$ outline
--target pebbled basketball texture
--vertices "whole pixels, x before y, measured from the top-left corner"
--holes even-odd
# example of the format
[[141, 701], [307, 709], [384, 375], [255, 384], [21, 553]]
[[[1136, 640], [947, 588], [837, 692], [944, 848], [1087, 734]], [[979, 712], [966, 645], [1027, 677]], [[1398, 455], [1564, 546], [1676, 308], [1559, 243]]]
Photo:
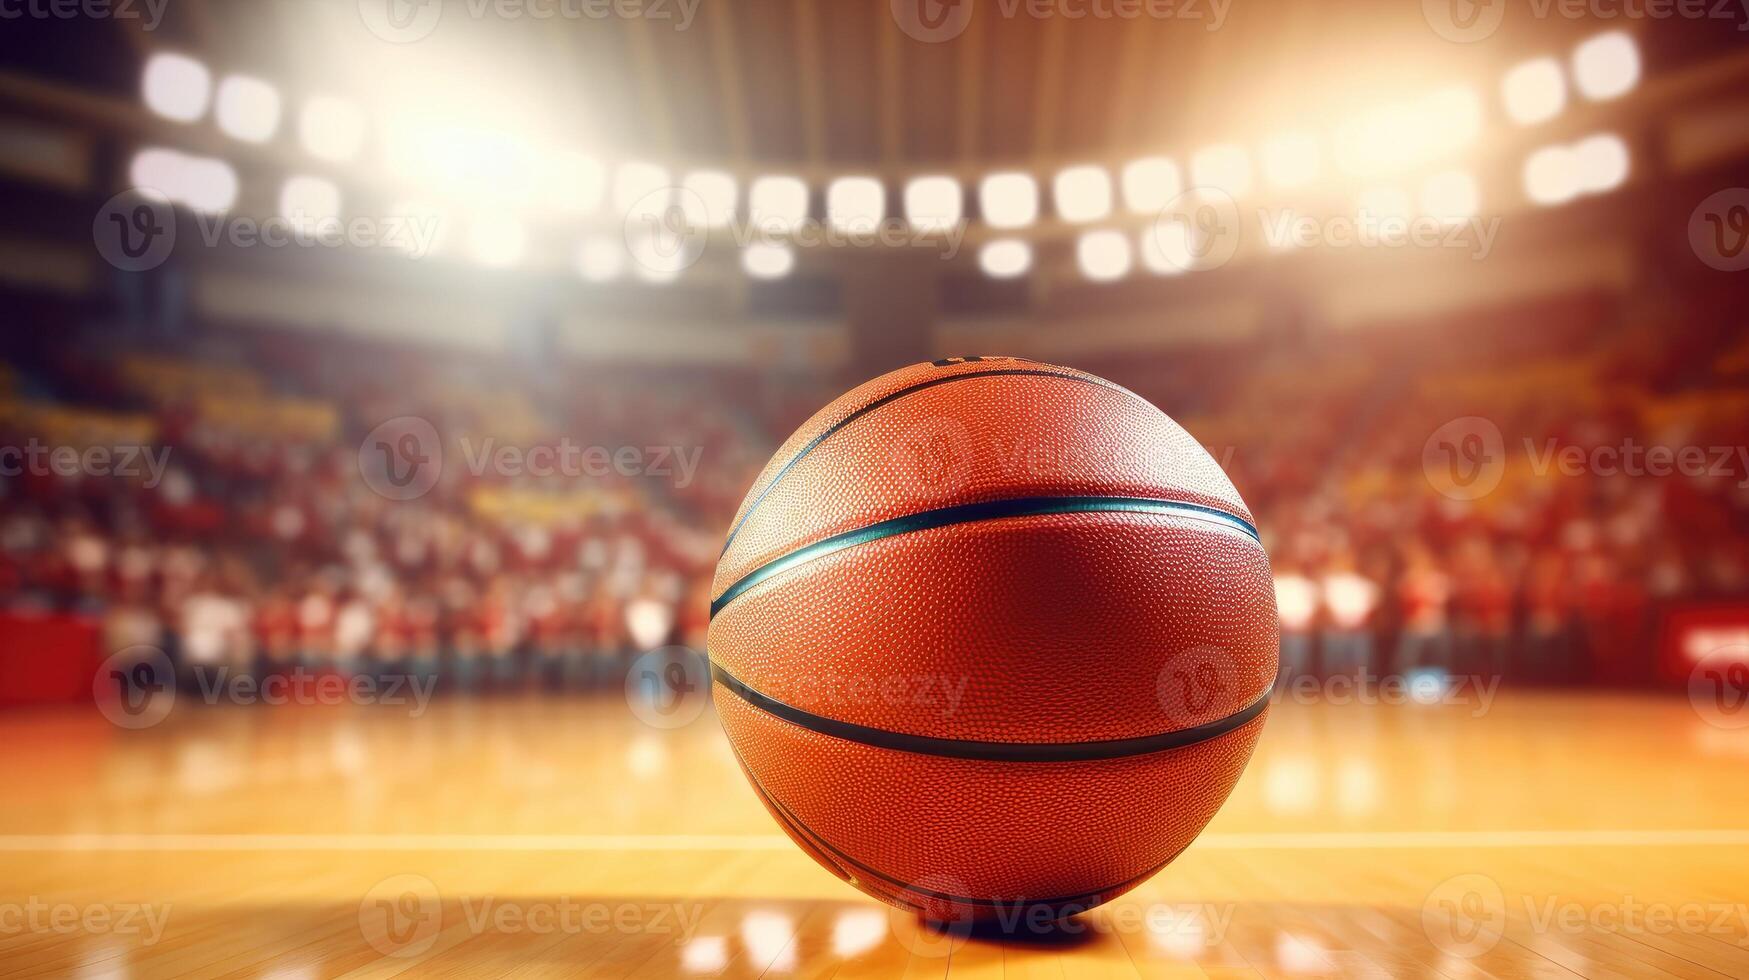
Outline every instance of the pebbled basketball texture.
[[1230, 792], [1257, 741], [1277, 667], [1277, 622], [1271, 573], [1250, 513], [1217, 463], [1181, 427], [1139, 396], [1090, 374], [1019, 358], [983, 357], [915, 365], [867, 382], [817, 413], [778, 450], [739, 509], [715, 574], [709, 644], [717, 712], [741, 765], [765, 806], [806, 853], [868, 894], [937, 919], [992, 918], [1007, 908], [1044, 904], [1059, 915], [1098, 905], [1140, 883], [1188, 847]]

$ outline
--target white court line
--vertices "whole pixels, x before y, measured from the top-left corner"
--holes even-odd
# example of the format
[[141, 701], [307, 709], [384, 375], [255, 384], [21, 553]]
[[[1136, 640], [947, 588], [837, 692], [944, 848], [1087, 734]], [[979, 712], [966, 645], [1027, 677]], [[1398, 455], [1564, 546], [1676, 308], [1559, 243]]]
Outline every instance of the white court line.
[[[791, 851], [796, 845], [782, 835], [531, 835], [439, 834], [53, 834], [49, 835], [0, 835], [0, 852], [327, 851], [471, 851], [588, 852]], [[1749, 846], [1749, 829], [1692, 830], [1478, 831], [1345, 832], [1337, 833], [1214, 833], [1200, 836], [1191, 850], [1355, 850], [1580, 847]]]

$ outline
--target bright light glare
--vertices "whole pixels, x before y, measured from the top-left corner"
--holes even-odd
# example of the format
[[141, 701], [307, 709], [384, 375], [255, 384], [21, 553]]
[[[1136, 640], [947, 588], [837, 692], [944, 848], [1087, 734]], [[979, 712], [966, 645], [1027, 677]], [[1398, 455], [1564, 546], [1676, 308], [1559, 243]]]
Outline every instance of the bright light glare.
[[1063, 169], [1053, 179], [1053, 196], [1056, 212], [1062, 220], [1073, 223], [1085, 223], [1109, 216], [1112, 208], [1112, 190], [1110, 177], [1104, 169], [1091, 165], [1078, 165]]
[[684, 177], [681, 185], [684, 192], [681, 196], [682, 206], [688, 223], [701, 228], [715, 228], [728, 225], [738, 204], [738, 188], [735, 178], [728, 173], [716, 171], [693, 171]]
[[339, 162], [348, 161], [357, 155], [363, 143], [366, 127], [365, 112], [355, 103], [333, 96], [314, 96], [306, 102], [300, 115], [299, 128], [300, 140], [308, 153], [321, 159]]
[[754, 180], [750, 186], [749, 195], [750, 219], [755, 228], [767, 233], [778, 234], [790, 234], [806, 220], [808, 209], [808, 193], [806, 185], [801, 179], [791, 176], [766, 176]]
[[1518, 64], [1503, 76], [1501, 92], [1506, 113], [1511, 120], [1520, 125], [1529, 125], [1552, 119], [1564, 108], [1566, 98], [1565, 83], [1560, 64], [1553, 57], [1542, 57]]
[[795, 264], [795, 254], [793, 249], [787, 245], [760, 243], [755, 242], [748, 245], [743, 251], [742, 262], [744, 270], [754, 278], [768, 280], [782, 278], [791, 272]]
[[1132, 161], [1125, 166], [1121, 174], [1121, 186], [1125, 205], [1131, 212], [1142, 214], [1158, 212], [1180, 193], [1183, 186], [1178, 166], [1169, 159], [1161, 157], [1149, 157]]
[[526, 203], [544, 183], [543, 161], [529, 143], [507, 132], [441, 123], [399, 120], [388, 126], [383, 146], [388, 166], [396, 175], [424, 189], [481, 210]]
[[204, 115], [211, 97], [211, 73], [204, 64], [192, 58], [180, 54], [162, 53], [151, 56], [145, 65], [142, 83], [143, 100], [149, 109], [160, 116], [179, 122], [192, 122]]
[[301, 231], [314, 231], [323, 223], [337, 221], [341, 206], [341, 191], [334, 183], [320, 178], [308, 176], [293, 176], [285, 181], [282, 187], [279, 204], [279, 212]]
[[1481, 133], [1484, 112], [1482, 100], [1475, 90], [1466, 86], [1451, 86], [1434, 91], [1422, 99], [1418, 107], [1422, 129], [1428, 140], [1430, 157], [1458, 150], [1474, 142]]
[[1580, 189], [1588, 193], [1598, 193], [1614, 189], [1625, 181], [1630, 171], [1630, 155], [1624, 140], [1612, 133], [1601, 133], [1583, 139], [1573, 146]]
[[671, 190], [671, 178], [668, 170], [660, 166], [640, 161], [627, 161], [620, 164], [615, 174], [612, 195], [614, 212], [626, 220], [637, 218], [659, 218], [670, 204], [671, 194], [662, 192]]
[[1190, 161], [1193, 186], [1217, 188], [1234, 197], [1241, 197], [1250, 190], [1252, 182], [1252, 166], [1248, 155], [1243, 148], [1235, 144], [1219, 144], [1199, 150]]
[[963, 213], [963, 200], [959, 185], [953, 178], [941, 175], [915, 177], [904, 187], [903, 198], [906, 220], [916, 229], [928, 232], [944, 231], [959, 223]]
[[478, 215], [469, 227], [468, 251], [474, 260], [489, 268], [507, 268], [519, 262], [526, 250], [526, 231], [520, 222], [505, 214]]
[[576, 149], [563, 149], [542, 156], [542, 183], [541, 196], [544, 203], [560, 211], [573, 214], [590, 214], [598, 209], [605, 193], [606, 175], [602, 162]]
[[1572, 66], [1575, 86], [1584, 97], [1593, 100], [1606, 100], [1616, 98], [1632, 90], [1638, 83], [1641, 72], [1639, 51], [1632, 36], [1623, 31], [1611, 31], [1596, 36], [1580, 44], [1573, 53]]
[[826, 202], [827, 219], [832, 226], [843, 231], [873, 232], [884, 217], [885, 200], [884, 185], [874, 177], [851, 176], [836, 179], [828, 186]]
[[1032, 251], [1029, 243], [1016, 239], [1000, 239], [986, 243], [979, 252], [979, 264], [983, 271], [992, 278], [1005, 279], [1018, 277], [1029, 270], [1032, 260]]
[[1405, 220], [1411, 217], [1413, 208], [1409, 195], [1398, 187], [1379, 187], [1363, 190], [1357, 196], [1357, 212], [1365, 220], [1375, 222], [1390, 220]]
[[1420, 196], [1420, 208], [1422, 213], [1451, 224], [1460, 223], [1474, 216], [1479, 209], [1479, 189], [1474, 177], [1463, 171], [1448, 171], [1429, 176], [1423, 184]]
[[1472, 142], [1481, 130], [1481, 100], [1466, 88], [1455, 87], [1439, 90], [1414, 102], [1386, 104], [1345, 122], [1335, 133], [1334, 154], [1338, 168], [1355, 177], [1378, 177], [1398, 174], [1442, 157]]
[[1107, 282], [1121, 278], [1129, 272], [1132, 264], [1132, 251], [1128, 238], [1120, 232], [1113, 230], [1097, 230], [1084, 233], [1077, 243], [1077, 258], [1082, 273], [1092, 281]]
[[1033, 224], [1037, 220], [1039, 195], [1037, 182], [1031, 175], [1017, 172], [1003, 172], [988, 175], [982, 179], [979, 188], [980, 210], [985, 222], [993, 228], [1004, 229], [1022, 228]]
[[1294, 132], [1278, 135], [1265, 142], [1262, 147], [1263, 169], [1266, 178], [1271, 185], [1278, 188], [1291, 188], [1304, 185], [1317, 178], [1320, 164], [1319, 146], [1315, 137], [1308, 133]]
[[625, 270], [626, 256], [619, 239], [603, 235], [597, 235], [586, 239], [579, 249], [577, 266], [580, 275], [588, 282], [606, 282], [618, 277]]
[[163, 148], [149, 148], [140, 151], [130, 163], [130, 183], [139, 188], [158, 192], [170, 201], [182, 204], [199, 211], [214, 212], [226, 210], [234, 205], [238, 194], [238, 179], [234, 168], [222, 160], [194, 157]]
[[1523, 170], [1524, 190], [1531, 201], [1544, 205], [1557, 205], [1571, 200], [1582, 191], [1577, 155], [1566, 146], [1551, 146], [1533, 152], [1526, 160]]
[[248, 76], [232, 75], [223, 79], [218, 86], [215, 107], [215, 117], [221, 131], [239, 140], [254, 143], [264, 142], [272, 136], [278, 126], [280, 114], [280, 97], [278, 92], [269, 82]]

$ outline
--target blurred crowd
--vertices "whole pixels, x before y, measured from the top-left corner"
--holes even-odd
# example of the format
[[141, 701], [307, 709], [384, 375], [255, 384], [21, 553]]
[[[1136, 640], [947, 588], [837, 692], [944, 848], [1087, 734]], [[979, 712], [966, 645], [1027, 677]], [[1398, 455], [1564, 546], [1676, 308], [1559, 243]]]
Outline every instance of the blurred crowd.
[[[98, 476], [13, 466], [0, 479], [0, 602], [12, 613], [62, 609], [100, 620], [105, 650], [143, 645], [165, 650], [185, 669], [415, 674], [461, 689], [619, 685], [634, 653], [672, 644], [704, 649], [711, 568], [740, 496], [784, 434], [836, 393], [824, 380], [795, 387], [753, 377], [560, 371], [511, 359], [427, 355], [275, 339], [25, 357], [0, 377], [0, 444], [175, 446], [161, 467]], [[1287, 673], [1442, 670], [1547, 682], [1641, 683], [1651, 677], [1655, 615], [1665, 602], [1749, 596], [1749, 474], [1737, 447], [1749, 446], [1749, 345], [1728, 331], [1672, 331], [1658, 322], [1598, 329], [1580, 310], [1560, 313], [1535, 341], [1464, 342], [1331, 343], [1211, 350], [1164, 365], [1107, 370], [1166, 408], [1218, 456], [1261, 521], [1275, 567]], [[434, 487], [403, 501], [372, 488], [365, 445], [385, 421], [410, 415], [433, 422], [451, 453]], [[610, 454], [626, 447], [698, 453], [696, 469], [607, 470], [584, 481], [476, 463], [498, 448], [558, 447], [563, 439]], [[1629, 446], [1701, 447], [1705, 471], [1658, 474], [1606, 463]], [[1454, 483], [1439, 467], [1474, 468]]]

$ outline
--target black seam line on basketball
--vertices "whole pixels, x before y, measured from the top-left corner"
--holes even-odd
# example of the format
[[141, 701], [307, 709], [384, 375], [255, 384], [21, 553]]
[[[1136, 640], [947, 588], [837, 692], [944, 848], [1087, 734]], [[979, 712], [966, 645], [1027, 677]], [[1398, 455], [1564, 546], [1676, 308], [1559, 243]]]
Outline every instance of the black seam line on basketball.
[[985, 761], [1036, 762], [1045, 763], [1117, 759], [1192, 746], [1228, 734], [1258, 717], [1268, 706], [1270, 691], [1231, 715], [1196, 726], [1139, 737], [1081, 742], [1007, 742], [945, 738], [879, 729], [814, 714], [765, 695], [736, 678], [717, 663], [711, 664], [713, 678], [748, 704], [782, 720], [817, 733], [870, 746], [927, 755]]
[[[931, 890], [882, 872], [856, 859], [827, 840], [812, 828], [766, 788], [746, 764], [738, 749], [731, 744], [731, 750], [749, 783], [759, 797], [778, 812], [779, 819], [807, 839], [812, 846], [841, 862], [841, 870], [850, 871], [842, 865], [847, 865], [894, 888], [957, 904], [999, 908], [1019, 906], [1061, 906], [1078, 904], [1114, 891], [1125, 890], [1153, 876], [1177, 859], [1188, 849], [1189, 843], [1175, 851], [1163, 861], [1133, 878], [1074, 896], [1032, 900], [1024, 899], [982, 899]], [[916, 910], [921, 910], [916, 904], [905, 900], [902, 894], [893, 898]]]
[[738, 533], [760, 504], [790, 470], [826, 439], [857, 419], [888, 403], [910, 394], [944, 384], [970, 379], [997, 376], [1034, 376], [1055, 378], [1102, 387], [1140, 398], [1120, 386], [1098, 379], [1038, 369], [1024, 369], [1016, 368], [968, 372], [930, 379], [890, 393], [860, 407], [813, 438], [777, 471], [730, 531], [719, 557], [726, 553]]
[[1007, 518], [1058, 514], [1115, 512], [1160, 514], [1210, 521], [1239, 531], [1260, 542], [1260, 534], [1250, 522], [1217, 508], [1172, 500], [1111, 496], [1041, 496], [968, 503], [905, 515], [830, 536], [761, 565], [728, 587], [711, 605], [710, 615], [713, 619], [728, 603], [760, 582], [796, 565], [862, 544], [905, 533], [954, 525]]

